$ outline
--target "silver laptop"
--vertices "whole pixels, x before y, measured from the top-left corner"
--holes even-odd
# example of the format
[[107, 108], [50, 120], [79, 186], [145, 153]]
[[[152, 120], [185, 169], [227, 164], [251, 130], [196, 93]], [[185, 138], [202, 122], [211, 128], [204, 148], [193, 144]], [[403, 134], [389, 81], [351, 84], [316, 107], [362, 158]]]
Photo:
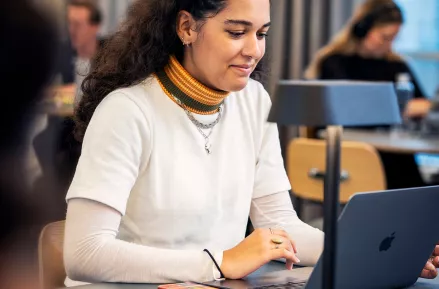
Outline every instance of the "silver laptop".
[[[338, 221], [338, 240], [336, 278], [336, 289], [354, 289], [403, 288], [408, 287], [416, 282], [425, 264], [439, 239], [439, 186], [426, 187], [357, 194], [352, 197], [344, 209]], [[245, 288], [292, 288], [321, 289], [322, 263], [320, 259], [313, 270], [309, 268], [304, 268], [274, 272], [248, 277], [242, 280], [229, 280], [207, 283], [213, 287], [238, 289]]]

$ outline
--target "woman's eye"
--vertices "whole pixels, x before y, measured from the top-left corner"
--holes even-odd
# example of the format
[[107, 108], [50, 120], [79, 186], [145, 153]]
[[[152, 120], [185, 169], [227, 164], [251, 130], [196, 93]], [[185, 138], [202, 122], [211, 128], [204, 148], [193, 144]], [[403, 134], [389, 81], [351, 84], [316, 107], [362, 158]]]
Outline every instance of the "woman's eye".
[[227, 31], [232, 38], [238, 38], [245, 34], [245, 32], [239, 31]]
[[268, 35], [268, 34], [264, 32], [265, 33], [258, 33], [258, 38], [263, 39], [269, 36]]

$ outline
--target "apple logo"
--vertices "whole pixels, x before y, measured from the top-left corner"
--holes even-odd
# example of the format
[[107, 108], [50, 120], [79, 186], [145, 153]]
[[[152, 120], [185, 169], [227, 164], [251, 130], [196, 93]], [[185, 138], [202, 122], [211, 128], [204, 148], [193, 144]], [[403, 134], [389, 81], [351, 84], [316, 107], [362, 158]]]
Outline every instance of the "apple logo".
[[393, 241], [394, 241], [396, 232], [393, 232], [391, 235], [391, 236], [385, 238], [381, 243], [379, 247], [379, 250], [380, 252], [389, 250], [391, 246]]

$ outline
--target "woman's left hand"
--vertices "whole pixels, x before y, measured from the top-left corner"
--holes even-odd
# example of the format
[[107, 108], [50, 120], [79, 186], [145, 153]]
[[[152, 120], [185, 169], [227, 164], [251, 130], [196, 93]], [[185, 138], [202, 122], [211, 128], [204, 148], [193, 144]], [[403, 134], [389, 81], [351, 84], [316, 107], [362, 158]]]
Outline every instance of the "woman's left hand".
[[438, 267], [439, 269], [439, 243], [438, 243], [435, 248], [432, 255], [427, 262], [423, 270], [422, 269], [421, 277], [424, 278], [428, 279], [432, 279], [436, 278], [438, 274], [437, 269]]

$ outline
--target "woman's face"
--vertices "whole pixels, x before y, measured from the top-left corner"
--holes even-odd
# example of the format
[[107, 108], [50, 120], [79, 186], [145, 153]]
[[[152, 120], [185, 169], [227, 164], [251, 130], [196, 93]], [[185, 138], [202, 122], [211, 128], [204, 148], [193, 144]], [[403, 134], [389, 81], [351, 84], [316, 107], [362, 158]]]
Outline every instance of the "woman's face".
[[401, 24], [396, 23], [390, 24], [382, 25], [372, 28], [366, 36], [363, 42], [363, 49], [367, 51], [367, 53], [376, 57], [380, 57], [384, 56], [391, 51], [393, 42], [400, 30]]
[[[214, 89], [225, 91], [238, 91], [243, 89], [246, 85], [252, 72], [265, 53], [266, 37], [270, 24], [270, 0], [228, 0], [226, 8], [216, 15], [208, 18], [199, 28], [186, 30], [178, 29], [179, 36], [191, 44], [185, 47], [185, 51], [183, 65], [191, 75], [204, 84]], [[181, 24], [185, 18], [180, 16], [178, 28], [185, 27]]]

